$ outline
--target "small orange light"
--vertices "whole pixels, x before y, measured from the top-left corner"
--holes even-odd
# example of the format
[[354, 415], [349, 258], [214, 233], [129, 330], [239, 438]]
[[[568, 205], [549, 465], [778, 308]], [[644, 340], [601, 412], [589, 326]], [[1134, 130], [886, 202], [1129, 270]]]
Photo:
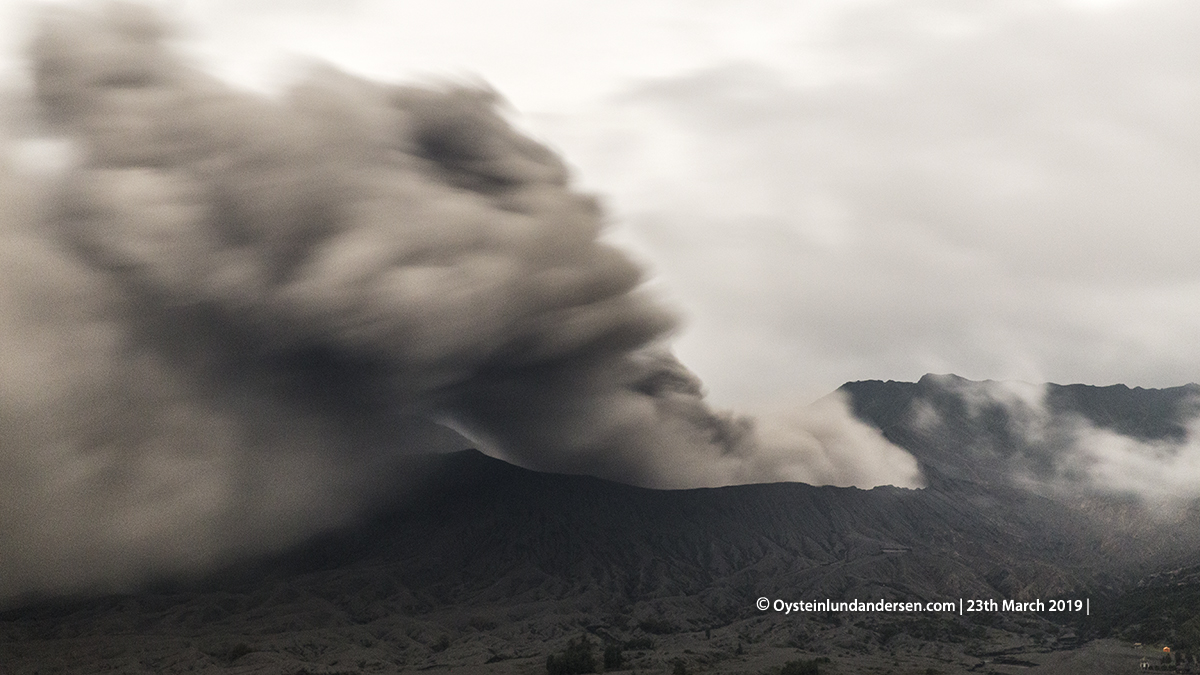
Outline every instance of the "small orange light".
[[1163, 652], [1168, 653], [1170, 652], [1170, 648], [1168, 647], [1164, 647], [1163, 650]]

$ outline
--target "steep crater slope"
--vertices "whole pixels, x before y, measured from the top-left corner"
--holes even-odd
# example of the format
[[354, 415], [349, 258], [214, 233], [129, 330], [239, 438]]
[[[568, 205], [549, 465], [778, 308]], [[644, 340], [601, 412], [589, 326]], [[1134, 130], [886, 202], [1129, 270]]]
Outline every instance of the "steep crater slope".
[[[1007, 458], [1030, 453], [1008, 419], [934, 379], [917, 383], [852, 383], [845, 386], [857, 413], [916, 456], [929, 477], [929, 487], [917, 490], [883, 487], [868, 490], [785, 483], [670, 491], [636, 488], [595, 478], [534, 472], [470, 451], [423, 459], [421, 489], [406, 491], [372, 517], [282, 553], [244, 563], [204, 579], [172, 582], [137, 594], [34, 603], [0, 614], [0, 660], [31, 666], [59, 652], [94, 662], [116, 663], [130, 654], [161, 654], [161, 673], [183, 652], [218, 669], [240, 658], [242, 643], [271, 654], [279, 672], [333, 668], [353, 652], [401, 668], [545, 658], [546, 650], [583, 630], [604, 641], [695, 649], [709, 632], [727, 642], [726, 653], [753, 638], [824, 649], [831, 640], [887, 643], [910, 623], [813, 615], [784, 621], [753, 606], [758, 599], [876, 601], [1091, 597], [1093, 613], [1110, 620], [1076, 624], [1075, 630], [1112, 633], [1111, 616], [1150, 575], [1164, 571], [1166, 562], [1196, 559], [1197, 510], [1183, 508], [1171, 524], [1153, 520], [1136, 498], [1058, 493], [1020, 482]], [[1159, 397], [1141, 417], [1143, 427], [1109, 410], [1110, 424], [1151, 437], [1184, 428], [1176, 413], [1161, 412], [1190, 399], [1187, 390]], [[956, 616], [922, 618], [920, 642], [1027, 629], [1001, 615], [985, 627]], [[1099, 426], [1104, 406], [1078, 402], [1107, 398], [1082, 389], [1061, 405], [1092, 408]], [[933, 404], [945, 425], [914, 424], [913, 409]], [[1058, 633], [1038, 618], [1042, 638]]]

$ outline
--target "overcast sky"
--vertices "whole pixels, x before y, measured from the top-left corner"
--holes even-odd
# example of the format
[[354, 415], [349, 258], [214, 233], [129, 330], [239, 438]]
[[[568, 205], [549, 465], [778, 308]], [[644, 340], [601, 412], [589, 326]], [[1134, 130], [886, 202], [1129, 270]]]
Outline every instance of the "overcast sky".
[[[682, 361], [702, 375], [716, 404], [753, 407], [814, 398], [851, 379], [916, 379], [926, 372], [951, 372], [970, 378], [1168, 387], [1200, 378], [1200, 3], [1180, 1], [924, 0], [613, 0], [605, 1], [182, 0], [159, 3], [184, 20], [189, 49], [212, 68], [243, 85], [271, 88], [294, 72], [297, 55], [322, 57], [356, 73], [393, 80], [450, 78], [487, 81], [507, 98], [515, 122], [566, 155], [581, 188], [601, 194], [611, 214], [612, 234], [648, 265], [654, 286], [686, 319], [674, 345]], [[20, 43], [21, 5], [4, 4], [7, 51]]]

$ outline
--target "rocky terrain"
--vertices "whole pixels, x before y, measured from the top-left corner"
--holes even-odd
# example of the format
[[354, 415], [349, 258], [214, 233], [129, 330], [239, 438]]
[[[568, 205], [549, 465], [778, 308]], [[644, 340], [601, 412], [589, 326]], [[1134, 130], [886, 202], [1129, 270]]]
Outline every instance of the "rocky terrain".
[[[917, 457], [930, 481], [927, 489], [822, 487], [786, 483], [669, 491], [637, 488], [587, 477], [532, 472], [468, 450], [425, 461], [423, 486], [351, 528], [335, 531], [279, 556], [257, 559], [203, 579], [173, 580], [136, 594], [30, 601], [0, 614], [0, 673], [103, 672], [361, 673], [415, 670], [546, 673], [546, 659], [585, 635], [601, 666], [603, 649], [620, 656], [608, 669], [665, 672], [776, 672], [788, 661], [819, 659], [820, 672], [1069, 672], [1086, 662], [1094, 672], [1130, 672], [1140, 658], [1131, 646], [1100, 637], [1152, 640], [1178, 637], [1195, 606], [1199, 511], [1191, 503], [1159, 523], [1135, 497], [1054, 490], [1018, 478], [1036, 453], [1053, 453], [1012, 423], [1021, 408], [969, 400], [968, 382], [925, 377], [918, 384], [861, 382], [844, 386], [856, 413]], [[1050, 389], [1057, 414], [1079, 414], [1146, 439], [1187, 433], [1177, 415], [1195, 391], [1068, 388]], [[776, 601], [951, 602], [949, 611], [892, 612], [761, 611], [757, 599]], [[1084, 600], [1085, 612], [960, 611], [959, 602], [990, 600]], [[920, 405], [936, 410], [936, 424], [912, 413]]]

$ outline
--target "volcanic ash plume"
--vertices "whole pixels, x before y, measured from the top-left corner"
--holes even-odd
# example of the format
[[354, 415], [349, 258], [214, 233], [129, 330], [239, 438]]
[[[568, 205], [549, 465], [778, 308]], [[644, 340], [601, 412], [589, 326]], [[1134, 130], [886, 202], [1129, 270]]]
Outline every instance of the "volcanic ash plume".
[[[9, 170], [0, 256], [0, 431], [5, 448], [0, 474], [8, 516], [0, 526], [0, 591], [125, 586], [149, 574], [203, 568], [241, 552], [277, 546], [343, 520], [398, 485], [394, 467], [403, 454], [460, 447], [461, 439], [430, 420], [450, 421], [516, 463], [540, 469], [590, 473], [653, 487], [839, 477], [809, 468], [830, 428], [851, 441], [870, 431], [845, 415], [789, 448], [758, 442], [752, 421], [710, 411], [697, 379], [660, 346], [674, 319], [640, 288], [641, 272], [623, 253], [598, 240], [603, 219], [594, 199], [570, 191], [565, 166], [551, 151], [516, 133], [497, 113], [494, 93], [459, 86], [436, 90], [372, 83], [323, 67], [277, 98], [239, 92], [181, 61], [169, 48], [168, 30], [151, 11], [114, 4], [97, 13], [53, 10], [32, 46], [34, 81], [46, 128], [70, 140], [79, 158], [49, 189]], [[902, 458], [895, 484], [917, 481], [915, 461], [875, 437]]]

